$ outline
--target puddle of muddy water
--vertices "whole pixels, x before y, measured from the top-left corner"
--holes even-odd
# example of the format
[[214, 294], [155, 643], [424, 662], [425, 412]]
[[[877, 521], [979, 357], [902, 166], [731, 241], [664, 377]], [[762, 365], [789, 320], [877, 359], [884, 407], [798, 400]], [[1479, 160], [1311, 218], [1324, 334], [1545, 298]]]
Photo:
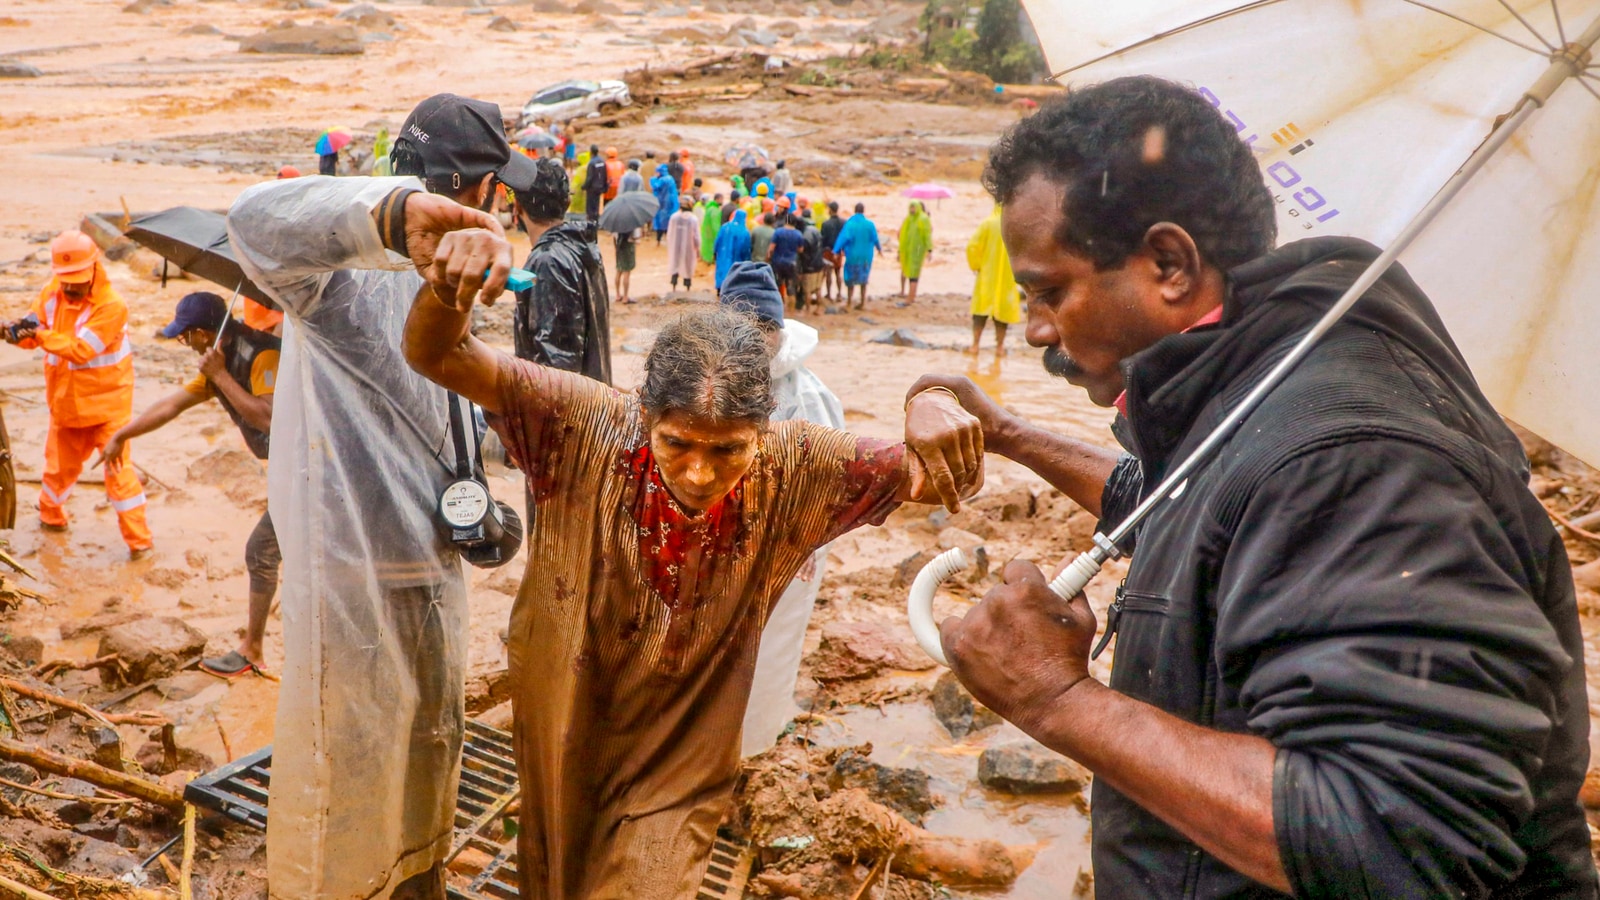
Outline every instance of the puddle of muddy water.
[[985, 747], [1025, 737], [1008, 723], [956, 741], [947, 734], [925, 699], [874, 707], [852, 707], [828, 715], [826, 723], [813, 726], [809, 736], [823, 747], [873, 743], [872, 760], [885, 765], [916, 768], [929, 773], [932, 791], [943, 799], [940, 806], [926, 816], [924, 824], [931, 832], [974, 838], [991, 838], [1010, 845], [1036, 845], [1036, 859], [1009, 890], [957, 895], [1014, 900], [1058, 900], [1069, 895], [1080, 872], [1090, 870], [1088, 817], [1071, 795], [1018, 798], [989, 791], [976, 781], [978, 758]]

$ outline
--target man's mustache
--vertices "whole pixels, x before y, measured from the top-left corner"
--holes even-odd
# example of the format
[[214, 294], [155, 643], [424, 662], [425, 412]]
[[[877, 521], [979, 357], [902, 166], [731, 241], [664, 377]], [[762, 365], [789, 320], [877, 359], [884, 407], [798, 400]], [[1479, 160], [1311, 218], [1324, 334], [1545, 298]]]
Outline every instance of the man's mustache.
[[1043, 366], [1048, 373], [1056, 377], [1069, 378], [1083, 374], [1084, 370], [1057, 346], [1050, 346], [1043, 351]]

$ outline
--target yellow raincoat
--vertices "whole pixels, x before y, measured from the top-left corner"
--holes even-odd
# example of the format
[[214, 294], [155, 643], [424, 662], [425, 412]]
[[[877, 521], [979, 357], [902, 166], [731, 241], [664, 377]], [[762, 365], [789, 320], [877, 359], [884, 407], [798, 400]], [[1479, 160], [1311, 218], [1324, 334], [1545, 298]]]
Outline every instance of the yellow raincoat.
[[992, 213], [979, 227], [969, 242], [966, 252], [969, 266], [977, 275], [971, 308], [971, 315], [991, 317], [1000, 323], [1013, 324], [1021, 322], [1021, 306], [1019, 290], [1014, 279], [1010, 261], [1001, 236], [1001, 207], [996, 205]]

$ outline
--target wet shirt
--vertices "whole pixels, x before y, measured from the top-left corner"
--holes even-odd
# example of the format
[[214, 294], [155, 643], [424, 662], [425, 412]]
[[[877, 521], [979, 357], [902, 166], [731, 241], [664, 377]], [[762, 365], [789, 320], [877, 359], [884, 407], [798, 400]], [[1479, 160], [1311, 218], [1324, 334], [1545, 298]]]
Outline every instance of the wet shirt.
[[797, 230], [791, 227], [786, 227], [777, 230], [772, 237], [771, 252], [771, 265], [792, 267], [797, 264], [800, 249], [805, 242], [804, 236]]
[[748, 474], [730, 495], [695, 518], [684, 513], [661, 482], [635, 397], [563, 372], [504, 357], [499, 377], [503, 415], [494, 422], [513, 458], [526, 474], [533, 522], [528, 537], [528, 564], [511, 617], [508, 646], [516, 710], [516, 743], [524, 809], [519, 847], [522, 897], [613, 897], [664, 900], [692, 897], [738, 770], [740, 735], [761, 629], [784, 588], [817, 547], [862, 524], [879, 523], [894, 509], [902, 476], [903, 445], [865, 439], [805, 422], [773, 423]]
[[[275, 394], [281, 342], [274, 336], [256, 331], [235, 321], [229, 325], [225, 336], [227, 340], [226, 367], [230, 376], [256, 398]], [[183, 387], [186, 392], [203, 400], [216, 399], [230, 416], [254, 455], [261, 459], [268, 458], [269, 434], [249, 424], [228, 399], [204, 373], [199, 373]]]

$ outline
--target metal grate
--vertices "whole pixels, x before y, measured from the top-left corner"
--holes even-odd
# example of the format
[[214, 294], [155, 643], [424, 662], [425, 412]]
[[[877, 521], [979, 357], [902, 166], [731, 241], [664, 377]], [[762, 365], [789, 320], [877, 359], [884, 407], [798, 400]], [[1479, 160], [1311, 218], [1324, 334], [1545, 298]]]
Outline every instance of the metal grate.
[[[515, 837], [506, 837], [501, 819], [519, 793], [511, 735], [469, 719], [465, 732], [453, 841], [447, 864], [469, 847], [491, 858], [464, 889], [451, 886], [446, 893], [451, 900], [519, 900]], [[261, 831], [266, 829], [272, 750], [270, 746], [192, 780], [185, 788], [184, 799], [198, 807], [214, 811]], [[753, 859], [748, 849], [720, 836], [715, 841], [707, 870], [695, 900], [741, 900]]]

